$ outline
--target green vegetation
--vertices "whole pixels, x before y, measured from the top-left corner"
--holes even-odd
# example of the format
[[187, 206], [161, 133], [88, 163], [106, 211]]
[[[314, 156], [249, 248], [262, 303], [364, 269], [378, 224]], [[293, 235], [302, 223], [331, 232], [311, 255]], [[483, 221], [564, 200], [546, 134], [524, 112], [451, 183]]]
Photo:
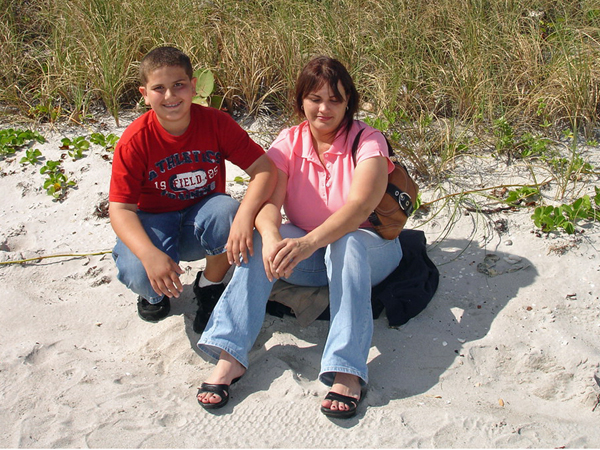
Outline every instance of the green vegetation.
[[194, 77], [197, 78], [196, 89], [196, 94], [192, 102], [206, 106], [210, 106], [219, 109], [223, 106], [223, 96], [213, 95], [215, 87], [215, 82], [214, 75], [210, 69], [199, 69], [194, 72]]
[[575, 226], [578, 220], [593, 220], [595, 221], [600, 219], [600, 189], [595, 187], [596, 194], [593, 198], [595, 207], [592, 205], [592, 201], [588, 195], [579, 198], [570, 204], [563, 204], [557, 207], [549, 206], [542, 206], [535, 209], [532, 219], [537, 227], [541, 228], [542, 231], [549, 232], [562, 228], [566, 233], [571, 234], [575, 233]]
[[25, 156], [21, 158], [20, 162], [21, 164], [25, 164], [30, 163], [28, 164], [35, 165], [39, 160], [40, 155], [41, 157], [41, 151], [38, 149], [28, 149], [26, 150], [26, 154]]
[[72, 139], [68, 138], [63, 138], [61, 141], [62, 145], [60, 148], [64, 150], [67, 150], [69, 155], [75, 160], [79, 159], [83, 157], [83, 152], [89, 150], [90, 143], [84, 136], [79, 136]]
[[0, 130], [0, 159], [13, 154], [18, 150], [29, 144], [34, 142], [43, 143], [46, 141], [38, 132], [30, 130], [20, 130], [9, 128]]
[[[146, 52], [157, 45], [174, 44], [190, 54], [196, 68], [208, 69], [214, 77], [215, 93], [229, 107], [255, 113], [266, 109], [288, 112], [290, 95], [298, 70], [312, 54], [325, 53], [336, 57], [348, 64], [364, 100], [375, 112], [385, 110], [401, 112], [414, 123], [423, 117], [492, 122], [500, 117], [511, 123], [524, 119], [539, 126], [579, 124], [588, 132], [597, 120], [600, 71], [600, 4], [599, 0], [565, 1], [435, 0], [427, 3], [419, 0], [366, 2], [358, 0], [250, 0], [188, 1], [142, 0], [130, 3], [117, 0], [74, 0], [67, 2], [0, 0], [0, 77], [3, 86], [0, 101], [16, 106], [23, 114], [55, 121], [58, 115], [78, 116], [87, 113], [91, 105], [101, 103], [117, 118], [120, 109], [138, 104], [137, 63]], [[169, 11], [158, 17], [155, 11]]]
[[45, 174], [46, 176], [43, 186], [47, 193], [58, 200], [65, 198], [67, 188], [75, 186], [75, 182], [68, 179], [61, 167], [61, 160], [52, 161], [54, 160], [49, 160], [40, 170], [40, 174]]
[[[141, 57], [157, 45], [176, 45], [191, 56], [198, 80], [196, 101], [233, 112], [275, 114], [290, 124], [294, 83], [301, 67], [314, 54], [329, 54], [345, 63], [355, 80], [368, 121], [387, 135], [393, 146], [422, 183], [437, 185], [452, 178], [463, 156], [496, 158], [531, 167], [532, 185], [513, 187], [506, 200], [510, 206], [545, 207], [540, 185], [552, 182], [557, 188], [557, 201], [569, 196], [560, 215], [571, 217], [568, 206], [580, 211], [570, 200], [582, 198], [578, 187], [598, 174], [580, 152], [580, 143], [596, 144], [600, 99], [600, 0], [563, 1], [547, 0], [436, 0], [429, 2], [418, 0], [365, 2], [360, 0], [232, 0], [168, 2], [164, 0], [73, 0], [66, 2], [0, 0], [0, 107], [36, 122], [66, 120], [85, 124], [92, 107], [103, 106], [118, 121], [121, 110], [143, 106], [138, 89], [137, 70]], [[64, 143], [72, 158], [81, 158], [91, 142], [111, 152], [119, 137], [94, 133], [78, 142]], [[30, 145], [34, 137], [19, 145], [14, 133], [7, 138], [0, 134], [0, 159]], [[540, 227], [547, 229], [549, 211], [536, 213]], [[535, 178], [540, 169], [550, 177], [541, 184]], [[448, 198], [447, 192], [436, 188], [437, 201]], [[23, 158], [32, 165], [37, 158], [32, 151]], [[471, 195], [452, 196], [463, 203]]]
[[104, 149], [108, 151], [113, 151], [120, 137], [110, 132], [108, 135], [98, 132], [96, 132], [91, 134], [90, 138], [90, 142], [100, 146]]

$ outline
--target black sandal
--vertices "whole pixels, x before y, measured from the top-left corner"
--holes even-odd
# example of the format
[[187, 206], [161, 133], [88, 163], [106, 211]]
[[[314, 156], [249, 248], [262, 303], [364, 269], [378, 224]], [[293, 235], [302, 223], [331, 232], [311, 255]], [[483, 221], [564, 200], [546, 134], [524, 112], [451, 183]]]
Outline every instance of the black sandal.
[[361, 391], [361, 395], [358, 399], [351, 396], [347, 396], [337, 393], [331, 391], [326, 395], [325, 400], [337, 401], [346, 405], [349, 406], [349, 409], [344, 411], [338, 410], [334, 410], [321, 406], [321, 412], [329, 417], [345, 419], [350, 418], [356, 415], [357, 409], [358, 406], [366, 394], [366, 389], [363, 388]]
[[[220, 408], [224, 406], [228, 403], [229, 399], [229, 389], [230, 385], [224, 384], [218, 384], [202, 383], [200, 388], [198, 388], [197, 396], [202, 393], [209, 392], [217, 395], [221, 397], [220, 401], [216, 403], [207, 403], [201, 402], [198, 398], [198, 402], [204, 409], [216, 409]], [[231, 385], [237, 382], [242, 377], [238, 377], [232, 380]]]

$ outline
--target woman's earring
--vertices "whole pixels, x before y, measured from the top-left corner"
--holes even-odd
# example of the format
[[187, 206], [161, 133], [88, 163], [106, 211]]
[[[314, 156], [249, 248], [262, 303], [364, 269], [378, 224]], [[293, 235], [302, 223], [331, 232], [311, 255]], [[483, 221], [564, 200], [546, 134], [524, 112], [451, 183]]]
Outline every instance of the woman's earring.
[[346, 111], [350, 110], [349, 109], [349, 106], [346, 106]]

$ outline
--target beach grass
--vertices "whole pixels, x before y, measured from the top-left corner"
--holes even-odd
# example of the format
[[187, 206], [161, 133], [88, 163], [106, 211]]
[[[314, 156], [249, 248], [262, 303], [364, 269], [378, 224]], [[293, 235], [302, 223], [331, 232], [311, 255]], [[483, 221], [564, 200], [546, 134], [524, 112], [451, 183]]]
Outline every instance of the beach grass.
[[[375, 2], [360, 0], [139, 0], [131, 3], [118, 0], [72, 0], [68, 2], [0, 0], [0, 103], [5, 111], [44, 121], [68, 117], [77, 121], [100, 105], [118, 120], [120, 111], [140, 104], [136, 66], [145, 53], [159, 45], [175, 45], [190, 55], [195, 67], [210, 69], [216, 78], [216, 94], [223, 96], [226, 109], [252, 115], [271, 114], [291, 118], [291, 98], [298, 71], [311, 56], [324, 53], [339, 59], [350, 69], [362, 98], [362, 105], [372, 118], [379, 119], [416, 172], [425, 178], [437, 175], [463, 152], [490, 147], [501, 153], [512, 153], [525, 133], [555, 137], [566, 129], [578, 137], [592, 141], [598, 123], [600, 76], [600, 0], [561, 1], [547, 0], [383, 0]], [[498, 123], [503, 123], [513, 136], [498, 134]]]

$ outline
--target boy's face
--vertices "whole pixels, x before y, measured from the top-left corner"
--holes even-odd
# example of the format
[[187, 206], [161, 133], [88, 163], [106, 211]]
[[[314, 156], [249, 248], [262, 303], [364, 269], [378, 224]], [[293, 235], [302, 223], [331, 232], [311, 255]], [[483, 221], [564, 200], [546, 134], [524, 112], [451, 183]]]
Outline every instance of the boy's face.
[[174, 66], [167, 66], [156, 69], [147, 76], [147, 81], [146, 85], [139, 88], [147, 105], [150, 105], [155, 112], [161, 125], [170, 133], [174, 135], [180, 135], [184, 133], [188, 126], [190, 121], [190, 109], [196, 86], [196, 78], [190, 79], [183, 68]]

